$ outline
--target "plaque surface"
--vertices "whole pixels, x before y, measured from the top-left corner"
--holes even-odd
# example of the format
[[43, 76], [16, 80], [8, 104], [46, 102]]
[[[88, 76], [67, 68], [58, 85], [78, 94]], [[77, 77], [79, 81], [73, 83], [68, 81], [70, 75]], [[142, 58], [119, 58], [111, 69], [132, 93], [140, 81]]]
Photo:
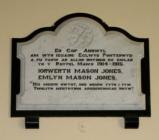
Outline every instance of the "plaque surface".
[[91, 116], [125, 116], [129, 115], [136, 116], [150, 116], [150, 111], [149, 62], [148, 39], [134, 37], [124, 30], [116, 27], [108, 27], [103, 21], [96, 17], [88, 14], [77, 13], [66, 16], [57, 21], [54, 26], [38, 29], [28, 36], [24, 38], [12, 38], [12, 108], [11, 115], [14, 116]]

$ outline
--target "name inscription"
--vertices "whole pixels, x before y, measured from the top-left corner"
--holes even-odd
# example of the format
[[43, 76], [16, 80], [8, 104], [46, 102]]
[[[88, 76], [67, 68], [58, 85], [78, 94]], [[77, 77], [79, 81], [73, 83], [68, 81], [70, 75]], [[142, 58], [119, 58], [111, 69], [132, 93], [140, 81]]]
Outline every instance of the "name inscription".
[[[37, 67], [37, 72], [36, 70], [37, 75], [35, 80], [30, 81], [34, 90], [91, 90], [109, 90], [107, 89], [116, 90], [133, 90], [133, 85], [129, 82], [121, 82], [117, 79], [122, 76], [124, 73], [123, 67], [133, 63], [133, 54], [113, 54], [109, 53], [106, 49], [61, 49], [55, 48], [53, 53], [30, 54], [30, 63]], [[62, 81], [68, 81], [66, 83]], [[67, 68], [62, 68], [65, 67]]]

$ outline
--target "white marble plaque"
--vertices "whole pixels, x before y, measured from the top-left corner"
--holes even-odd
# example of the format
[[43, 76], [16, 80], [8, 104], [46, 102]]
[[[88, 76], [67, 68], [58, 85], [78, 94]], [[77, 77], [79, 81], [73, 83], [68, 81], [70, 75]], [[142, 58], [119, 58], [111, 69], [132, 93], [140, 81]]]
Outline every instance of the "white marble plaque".
[[65, 21], [58, 26], [55, 31], [45, 31], [40, 33], [24, 43], [22, 42], [17, 44], [17, 58], [20, 59], [20, 93], [16, 95], [16, 109], [19, 110], [145, 110], [145, 94], [142, 93], [141, 86], [141, 60], [144, 56], [144, 43], [142, 42], [133, 41], [124, 34], [117, 31], [106, 31], [99, 23], [92, 19], [85, 17], [75, 17]]

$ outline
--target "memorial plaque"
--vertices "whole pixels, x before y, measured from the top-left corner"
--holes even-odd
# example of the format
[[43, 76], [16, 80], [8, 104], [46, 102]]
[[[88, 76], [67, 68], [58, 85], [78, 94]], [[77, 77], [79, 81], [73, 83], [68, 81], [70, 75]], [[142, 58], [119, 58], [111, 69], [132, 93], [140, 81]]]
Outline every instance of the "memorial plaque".
[[59, 20], [51, 27], [42, 28], [35, 31], [25, 38], [12, 38], [12, 89], [11, 112], [11, 116], [16, 117], [26, 117], [26, 128], [38, 128], [38, 118], [44, 116], [114, 116], [118, 117], [123, 116], [125, 119], [125, 128], [138, 128], [138, 118], [141, 116], [150, 116], [150, 94], [149, 71], [149, 63], [148, 38], [138, 38], [134, 37], [124, 30], [120, 28], [107, 26], [102, 20], [92, 15], [81, 13], [77, 13], [75, 14], [67, 15]]

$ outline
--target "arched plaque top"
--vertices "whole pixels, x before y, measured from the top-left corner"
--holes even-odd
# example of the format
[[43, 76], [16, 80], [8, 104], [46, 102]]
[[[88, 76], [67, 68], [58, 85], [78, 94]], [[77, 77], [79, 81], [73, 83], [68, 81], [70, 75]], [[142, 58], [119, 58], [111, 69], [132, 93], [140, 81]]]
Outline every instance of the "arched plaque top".
[[98, 27], [102, 28], [106, 31], [105, 32], [113, 31], [121, 33], [131, 40], [138, 42], [147, 42], [148, 40], [148, 38], [139, 38], [132, 35], [125, 30], [121, 28], [117, 27], [113, 27], [109, 26], [102, 20], [96, 16], [92, 15], [93, 14], [83, 13], [71, 13], [73, 14], [69, 14], [63, 17], [58, 20], [50, 27], [46, 27], [40, 28], [34, 31], [29, 35], [23, 38], [13, 38], [18, 42], [25, 42], [30, 40], [34, 37], [40, 33], [47, 31], [51, 31], [56, 32], [56, 30], [66, 22], [68, 22], [70, 20], [74, 20], [75, 18], [77, 19], [81, 18], [85, 18], [89, 20], [92, 20], [95, 24], [95, 22], [99, 24]]

